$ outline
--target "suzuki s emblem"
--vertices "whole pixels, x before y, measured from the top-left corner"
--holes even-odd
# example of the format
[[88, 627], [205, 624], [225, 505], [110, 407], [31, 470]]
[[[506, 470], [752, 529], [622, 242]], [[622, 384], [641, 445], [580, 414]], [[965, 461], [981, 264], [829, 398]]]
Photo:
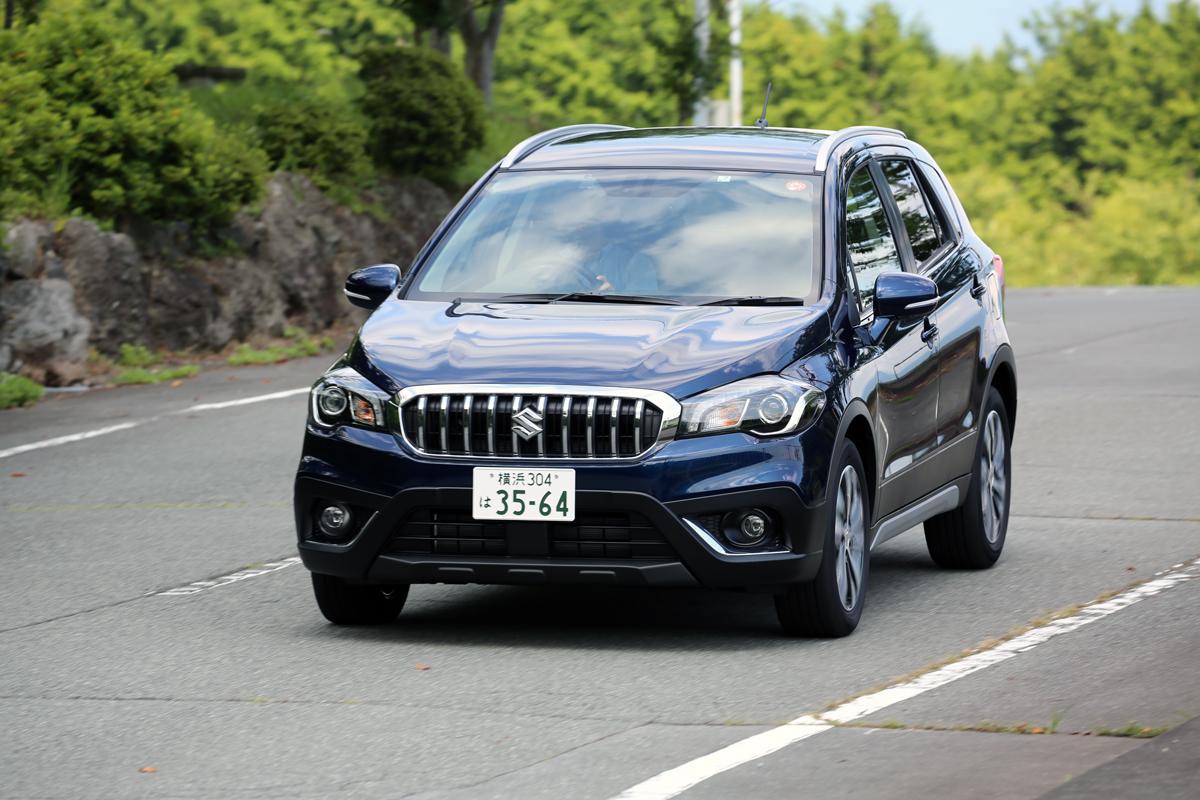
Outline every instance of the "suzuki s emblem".
[[532, 406], [526, 406], [514, 413], [512, 419], [513, 431], [524, 440], [528, 441], [541, 434], [543, 430], [541, 424], [544, 416]]

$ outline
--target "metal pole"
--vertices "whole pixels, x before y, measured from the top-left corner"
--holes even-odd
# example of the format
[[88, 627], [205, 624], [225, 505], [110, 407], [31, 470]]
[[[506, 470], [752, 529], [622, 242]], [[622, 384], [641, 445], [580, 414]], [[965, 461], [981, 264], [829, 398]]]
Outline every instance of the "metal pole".
[[[710, 13], [710, 0], [695, 0], [694, 9], [694, 28], [699, 59], [701, 64], [706, 63], [708, 58], [710, 29], [709, 21]], [[701, 76], [697, 74], [696, 79], [698, 94], [694, 109], [693, 125], [704, 126], [710, 124], [708, 102], [708, 87]]]
[[742, 37], [742, 0], [728, 0], [728, 12], [730, 23], [730, 42], [731, 48], [729, 68], [730, 114], [732, 125], [738, 126], [743, 125], [742, 110], [743, 81], [741, 47]]

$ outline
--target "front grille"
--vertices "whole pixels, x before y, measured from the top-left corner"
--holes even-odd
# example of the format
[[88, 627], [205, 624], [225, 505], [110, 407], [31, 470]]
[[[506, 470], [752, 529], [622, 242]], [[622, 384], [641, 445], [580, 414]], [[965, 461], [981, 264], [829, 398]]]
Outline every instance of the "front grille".
[[424, 453], [439, 455], [539, 458], [631, 458], [645, 453], [658, 439], [663, 422], [663, 409], [645, 398], [575, 394], [458, 394], [424, 394], [406, 400], [400, 410], [402, 433], [409, 445]]
[[[580, 513], [574, 522], [528, 523], [473, 519], [468, 511], [426, 508], [413, 511], [400, 525], [388, 545], [387, 552], [401, 554], [450, 555], [504, 557], [510, 556], [509, 541], [515, 535], [520, 537], [524, 556], [575, 558], [660, 560], [676, 558], [672, 548], [643, 515], [625, 512]], [[529, 543], [544, 534], [544, 543], [532, 549]]]

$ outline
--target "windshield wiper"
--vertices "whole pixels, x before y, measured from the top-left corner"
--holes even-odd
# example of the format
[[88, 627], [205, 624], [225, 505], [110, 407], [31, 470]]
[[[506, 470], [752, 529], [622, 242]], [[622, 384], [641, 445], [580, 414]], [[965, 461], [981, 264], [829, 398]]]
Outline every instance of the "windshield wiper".
[[562, 294], [544, 293], [516, 294], [504, 295], [491, 302], [540, 302], [544, 303], [567, 302], [586, 302], [659, 305], [680, 305], [680, 302], [669, 298], [623, 294], [605, 294], [585, 292], [571, 292]]
[[738, 296], [719, 299], [701, 304], [705, 306], [726, 305], [754, 306], [763, 305], [791, 305], [800, 306], [804, 304], [803, 299], [790, 296]]

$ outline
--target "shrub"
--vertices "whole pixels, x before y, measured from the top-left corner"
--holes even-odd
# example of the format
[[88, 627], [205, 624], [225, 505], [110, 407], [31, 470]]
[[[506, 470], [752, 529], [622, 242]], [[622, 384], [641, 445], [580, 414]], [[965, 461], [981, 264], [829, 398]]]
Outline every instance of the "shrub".
[[124, 367], [143, 368], [158, 364], [161, 360], [160, 356], [154, 353], [144, 346], [140, 345], [124, 343], [119, 346], [118, 364]]
[[29, 405], [39, 401], [45, 389], [39, 384], [23, 376], [8, 373], [0, 372], [0, 409]]
[[40, 76], [0, 59], [0, 212], [7, 208], [31, 209], [48, 215], [66, 212], [65, 208], [48, 209], [48, 189], [62, 172], [70, 153], [77, 141], [67, 120], [50, 109], [50, 98], [42, 87]]
[[468, 153], [482, 144], [484, 139], [484, 110], [477, 92], [458, 67], [442, 54], [423, 48], [374, 48], [364, 53], [360, 75], [366, 87], [361, 106], [370, 121], [370, 149], [377, 164], [402, 174], [420, 174], [437, 178], [446, 178]]
[[335, 184], [347, 184], [367, 176], [370, 166], [366, 156], [367, 130], [352, 107], [347, 103], [312, 97], [277, 100], [256, 110], [255, 123], [260, 143], [267, 155], [271, 168], [303, 172], [311, 176], [318, 186], [326, 190]]
[[114, 383], [121, 385], [137, 385], [154, 384], [194, 377], [199, 371], [199, 367], [195, 365], [183, 365], [158, 369], [147, 369], [143, 367], [133, 367], [119, 371], [114, 378]]
[[280, 363], [293, 359], [313, 356], [335, 347], [335, 342], [329, 336], [311, 337], [303, 329], [289, 325], [284, 332], [284, 336], [291, 341], [285, 344], [277, 344], [258, 349], [247, 343], [240, 343], [228, 358], [227, 363], [233, 366], [242, 366]]
[[225, 219], [258, 194], [265, 169], [265, 154], [241, 138], [219, 132], [211, 120], [199, 113], [179, 90], [168, 65], [100, 14], [87, 13], [74, 3], [62, 3], [43, 15], [39, 23], [0, 35], [0, 125], [5, 153], [11, 151], [16, 162], [0, 169], [20, 174], [4, 201], [9, 207], [28, 200], [33, 187], [51, 184], [57, 175], [67, 175], [69, 205], [101, 219], [185, 219], [203, 226]]

